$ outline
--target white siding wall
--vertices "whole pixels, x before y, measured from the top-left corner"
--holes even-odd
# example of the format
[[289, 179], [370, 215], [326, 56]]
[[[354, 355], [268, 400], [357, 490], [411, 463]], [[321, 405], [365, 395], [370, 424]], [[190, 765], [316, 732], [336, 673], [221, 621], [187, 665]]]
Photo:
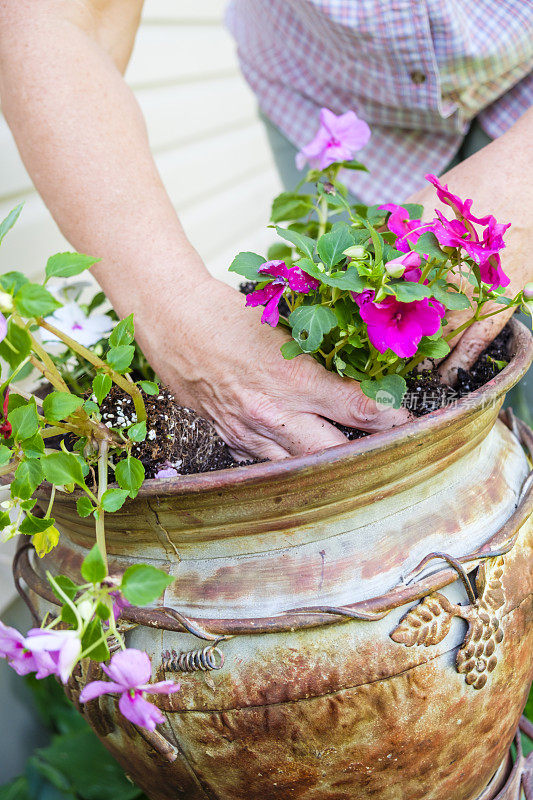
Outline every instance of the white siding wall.
[[[262, 125], [258, 118], [254, 97], [239, 72], [233, 40], [223, 26], [224, 0], [146, 0], [142, 23], [126, 78], [136, 94], [146, 118], [152, 148], [167, 189], [191, 240], [215, 276], [223, 278], [234, 253], [240, 249], [260, 249], [272, 240], [272, 233], [266, 230], [270, 200], [280, 187]], [[17, 267], [34, 276], [41, 271], [48, 255], [68, 247], [34, 189], [20, 159], [5, 120], [0, 116], [0, 219], [21, 200], [25, 201], [24, 211], [17, 225], [2, 244], [1, 269]]]
[[[271, 198], [281, 189], [253, 96], [239, 72], [233, 41], [223, 26], [224, 0], [146, 0], [143, 20], [127, 75], [145, 114], [152, 148], [167, 189], [189, 236], [213, 273], [223, 279], [235, 252], [242, 249], [264, 249], [272, 240], [272, 232], [266, 229]], [[7, 124], [0, 114], [0, 220], [22, 199], [26, 204], [19, 221], [3, 242], [0, 254], [0, 270], [21, 269], [34, 277], [42, 271], [48, 255], [69, 248], [36, 192], [19, 156]], [[0, 612], [14, 598], [10, 572], [11, 546], [0, 547]]]

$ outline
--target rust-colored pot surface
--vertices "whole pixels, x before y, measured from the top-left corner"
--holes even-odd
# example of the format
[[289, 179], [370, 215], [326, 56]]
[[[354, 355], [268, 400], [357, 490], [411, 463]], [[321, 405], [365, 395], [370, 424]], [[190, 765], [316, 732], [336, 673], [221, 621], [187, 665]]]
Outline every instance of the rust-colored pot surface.
[[[112, 569], [118, 573], [137, 561], [154, 563], [176, 577], [157, 610], [126, 610], [127, 645], [148, 650], [159, 679], [196, 664], [209, 668], [181, 675], [181, 692], [154, 698], [167, 717], [160, 736], [146, 735], [120, 717], [114, 698], [104, 697], [80, 707], [104, 743], [152, 800], [472, 800], [483, 795], [506, 757], [533, 675], [533, 565], [532, 482], [522, 443], [531, 447], [532, 433], [508, 417], [510, 428], [497, 416], [505, 394], [526, 371], [533, 357], [532, 337], [521, 324], [512, 322], [511, 363], [492, 381], [466, 398], [403, 427], [308, 456], [213, 473], [144, 483], [136, 499], [105, 519]], [[42, 578], [45, 569], [78, 577], [79, 563], [94, 542], [92, 521], [76, 516], [75, 495], [60, 495], [53, 509], [62, 535], [59, 547], [34, 567]], [[23, 575], [38, 594], [51, 597], [26, 560]], [[86, 669], [71, 682], [70, 693], [75, 700], [87, 677]], [[428, 554], [442, 554], [415, 569]], [[92, 664], [89, 679], [99, 672]]]

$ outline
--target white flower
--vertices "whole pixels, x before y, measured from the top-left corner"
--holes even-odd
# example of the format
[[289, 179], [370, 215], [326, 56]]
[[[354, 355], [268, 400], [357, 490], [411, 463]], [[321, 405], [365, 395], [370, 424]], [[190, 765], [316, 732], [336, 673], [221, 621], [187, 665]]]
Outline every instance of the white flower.
[[[95, 344], [113, 329], [115, 323], [110, 317], [104, 314], [94, 314], [88, 317], [77, 303], [70, 302], [59, 308], [50, 316], [46, 318], [49, 323], [85, 347], [90, 347]], [[60, 340], [55, 335], [43, 329], [41, 333], [42, 342], [56, 342]]]

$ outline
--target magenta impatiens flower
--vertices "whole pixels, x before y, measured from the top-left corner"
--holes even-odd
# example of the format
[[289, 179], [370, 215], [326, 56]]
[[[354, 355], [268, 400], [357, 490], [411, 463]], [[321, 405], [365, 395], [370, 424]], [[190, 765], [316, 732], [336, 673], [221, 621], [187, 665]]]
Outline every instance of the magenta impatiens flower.
[[144, 699], [143, 693], [164, 694], [170, 694], [179, 690], [180, 686], [172, 681], [168, 680], [150, 684], [151, 672], [151, 665], [149, 657], [145, 652], [131, 648], [115, 653], [112, 657], [108, 666], [102, 664], [102, 669], [110, 679], [109, 681], [94, 681], [86, 685], [80, 695], [80, 702], [86, 702], [105, 694], [120, 694], [119, 707], [122, 714], [133, 723], [153, 731], [156, 725], [164, 722], [164, 716], [156, 706]]
[[435, 334], [441, 326], [442, 316], [439, 308], [435, 307], [427, 298], [407, 303], [399, 302], [394, 296], [389, 296], [379, 303], [371, 302], [363, 305], [360, 309], [360, 313], [363, 320], [367, 325], [368, 336], [371, 342], [378, 351], [382, 353], [389, 349], [402, 358], [409, 358], [415, 355], [422, 337]]
[[298, 169], [302, 170], [307, 162], [312, 169], [324, 170], [333, 163], [352, 160], [356, 152], [363, 148], [368, 142], [371, 136], [370, 128], [366, 122], [358, 118], [354, 111], [349, 111], [338, 116], [326, 108], [322, 108], [320, 114], [320, 126], [314, 138], [296, 154], [296, 165]]
[[42, 678], [52, 674], [60, 678], [63, 684], [66, 684], [81, 652], [81, 642], [77, 632], [70, 630], [48, 630], [36, 628], [29, 630], [25, 640], [25, 645], [32, 653], [38, 668], [36, 678]]
[[320, 284], [316, 279], [308, 275], [298, 267], [287, 267], [284, 261], [276, 260], [264, 263], [259, 272], [264, 275], [273, 277], [272, 281], [265, 287], [254, 291], [246, 296], [246, 306], [256, 307], [265, 306], [261, 320], [263, 324], [268, 324], [274, 328], [279, 322], [279, 304], [286, 288], [301, 294], [306, 294], [319, 288]]
[[480, 218], [474, 217], [471, 213], [471, 207], [473, 203], [472, 199], [461, 200], [458, 196], [452, 193], [448, 188], [447, 184], [443, 185], [435, 175], [427, 174], [424, 178], [428, 181], [435, 187], [439, 200], [452, 208], [457, 218], [463, 218], [485, 226], [491, 218], [490, 215]]
[[381, 205], [378, 209], [391, 212], [387, 222], [388, 229], [398, 237], [394, 243], [395, 249], [401, 252], [410, 253], [410, 244], [415, 244], [422, 234], [424, 232], [432, 229], [431, 224], [423, 224], [420, 219], [410, 220], [408, 211], [402, 206], [392, 203]]
[[364, 305], [374, 300], [375, 294], [375, 290], [371, 289], [367, 289], [359, 293], [354, 292], [350, 292], [352, 298], [359, 307], [360, 308]]

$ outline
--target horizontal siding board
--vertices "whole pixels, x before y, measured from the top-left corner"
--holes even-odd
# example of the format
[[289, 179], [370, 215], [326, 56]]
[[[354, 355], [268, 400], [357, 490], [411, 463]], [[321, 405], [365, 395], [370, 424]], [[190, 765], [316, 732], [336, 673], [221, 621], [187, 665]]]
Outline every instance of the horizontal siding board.
[[203, 81], [196, 83], [159, 87], [137, 91], [137, 97], [146, 120], [152, 149], [156, 150], [165, 147], [174, 146], [221, 131], [228, 127], [236, 128], [240, 125], [247, 124], [257, 116], [255, 95], [238, 75], [229, 77]]
[[126, 76], [129, 84], [136, 88], [202, 79], [206, 76], [238, 74], [234, 43], [229, 33], [221, 26], [207, 29], [203, 26], [187, 25], [174, 26], [162, 25], [149, 25], [140, 27], [131, 61]]
[[221, 187], [229, 187], [238, 194], [240, 182], [252, 173], [267, 169], [271, 163], [265, 140], [265, 134], [261, 124], [256, 120], [253, 124], [241, 130], [229, 132], [202, 142], [179, 148], [165, 153], [157, 157], [156, 162], [173, 203], [179, 212], [200, 199], [211, 196], [219, 191]]
[[177, 24], [185, 22], [200, 22], [214, 24], [218, 23], [222, 20], [227, 4], [226, 0], [146, 0], [143, 12], [143, 22], [149, 24], [153, 22], [165, 22]]

